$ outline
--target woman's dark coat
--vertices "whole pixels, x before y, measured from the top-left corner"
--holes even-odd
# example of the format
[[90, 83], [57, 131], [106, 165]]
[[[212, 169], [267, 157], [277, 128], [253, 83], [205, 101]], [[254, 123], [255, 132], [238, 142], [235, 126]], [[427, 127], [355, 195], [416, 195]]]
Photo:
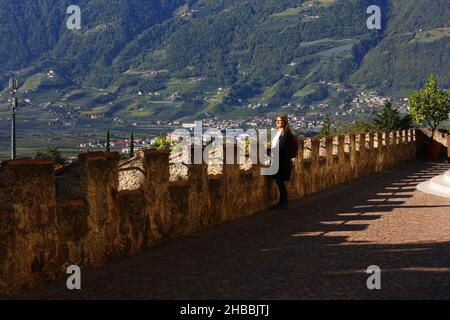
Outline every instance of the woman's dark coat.
[[289, 151], [293, 142], [293, 136], [291, 131], [283, 131], [280, 136], [276, 148], [279, 148], [279, 168], [278, 173], [272, 176], [272, 178], [281, 180], [286, 181], [290, 181], [291, 174], [292, 164]]

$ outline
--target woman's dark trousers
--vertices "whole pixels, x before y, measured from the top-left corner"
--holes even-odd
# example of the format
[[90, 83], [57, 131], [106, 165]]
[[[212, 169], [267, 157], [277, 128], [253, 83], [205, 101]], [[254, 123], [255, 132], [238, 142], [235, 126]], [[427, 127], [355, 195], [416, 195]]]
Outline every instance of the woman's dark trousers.
[[276, 183], [278, 187], [280, 193], [280, 197], [279, 204], [282, 205], [287, 205], [288, 203], [288, 193], [285, 185], [285, 181], [283, 179], [277, 178], [276, 179]]

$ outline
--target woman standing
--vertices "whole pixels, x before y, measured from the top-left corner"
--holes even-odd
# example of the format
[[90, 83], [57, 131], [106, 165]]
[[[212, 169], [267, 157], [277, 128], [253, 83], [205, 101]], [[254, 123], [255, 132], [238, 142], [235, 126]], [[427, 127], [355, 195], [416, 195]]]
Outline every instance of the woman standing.
[[278, 172], [271, 177], [275, 180], [279, 190], [280, 196], [279, 202], [274, 208], [281, 208], [286, 209], [288, 206], [288, 193], [285, 185], [285, 181], [290, 181], [292, 164], [291, 162], [290, 149], [293, 142], [293, 135], [286, 115], [279, 115], [276, 120], [276, 128], [277, 132], [272, 141], [272, 150], [278, 149], [279, 159], [279, 168]]

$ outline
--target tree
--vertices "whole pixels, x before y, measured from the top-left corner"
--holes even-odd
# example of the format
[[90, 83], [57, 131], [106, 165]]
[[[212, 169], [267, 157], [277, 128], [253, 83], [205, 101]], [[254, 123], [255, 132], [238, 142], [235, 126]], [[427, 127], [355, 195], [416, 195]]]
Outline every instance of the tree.
[[391, 102], [387, 101], [384, 105], [381, 112], [377, 116], [374, 120], [373, 123], [378, 130], [386, 131], [403, 130], [411, 128], [411, 115], [406, 115], [402, 118], [398, 110], [393, 108]]
[[428, 81], [422, 90], [413, 92], [410, 97], [408, 103], [408, 107], [410, 108], [410, 112], [414, 120], [419, 124], [427, 124], [430, 128], [432, 132], [432, 140], [436, 130], [441, 123], [447, 119], [450, 112], [450, 93], [437, 88], [435, 77], [431, 74]]
[[324, 123], [321, 129], [320, 134], [321, 137], [326, 137], [331, 135], [331, 123], [330, 116], [327, 114], [325, 118]]
[[413, 121], [413, 119], [411, 115], [410, 114], [406, 114], [402, 119], [400, 123], [400, 128], [403, 130], [409, 129], [413, 127], [412, 123]]
[[134, 157], [134, 133], [132, 129], [131, 134], [130, 149], [129, 155], [131, 157], [129, 158]]
[[106, 152], [110, 152], [110, 130], [107, 131], [106, 147]]

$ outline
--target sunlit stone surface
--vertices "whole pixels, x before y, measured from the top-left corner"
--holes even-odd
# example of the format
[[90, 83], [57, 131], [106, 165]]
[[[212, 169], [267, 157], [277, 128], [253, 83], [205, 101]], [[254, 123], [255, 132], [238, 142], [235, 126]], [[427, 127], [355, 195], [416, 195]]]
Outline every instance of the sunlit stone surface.
[[418, 189], [422, 191], [423, 192], [443, 197], [450, 197], [450, 171], [448, 171], [441, 175], [433, 178], [418, 185]]

